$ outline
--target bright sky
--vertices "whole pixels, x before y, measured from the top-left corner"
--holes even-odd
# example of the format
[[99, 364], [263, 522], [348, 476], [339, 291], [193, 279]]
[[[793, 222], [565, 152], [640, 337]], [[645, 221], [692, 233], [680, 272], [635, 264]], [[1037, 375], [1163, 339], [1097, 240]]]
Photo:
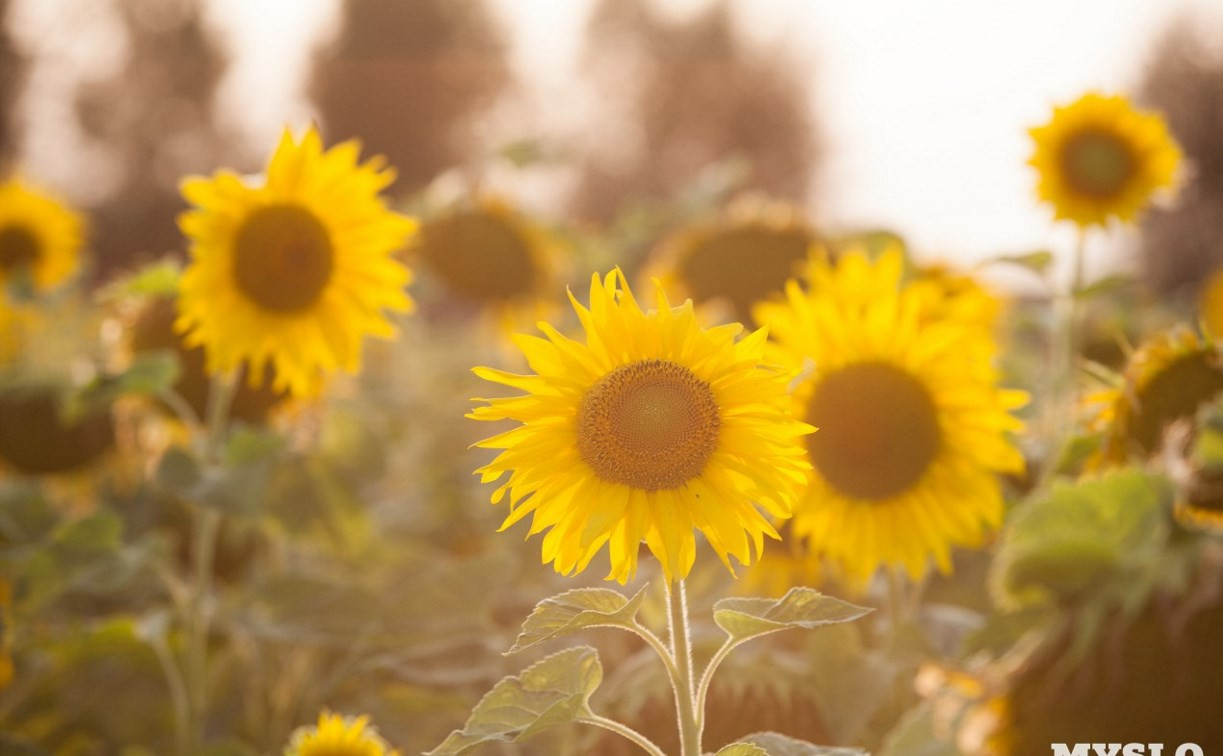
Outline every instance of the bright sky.
[[[921, 254], [968, 260], [999, 253], [1070, 245], [1071, 231], [1055, 227], [1031, 198], [1032, 175], [1024, 163], [1031, 148], [1025, 129], [1048, 118], [1052, 105], [1075, 99], [1086, 88], [1127, 91], [1139, 80], [1152, 40], [1179, 8], [1203, 13], [1203, 23], [1223, 29], [1223, 3], [1219, 0], [921, 0], [737, 0], [736, 9], [751, 34], [770, 44], [787, 48], [808, 68], [823, 132], [825, 161], [813, 217], [828, 228], [890, 227], [904, 234]], [[318, 29], [334, 26], [335, 0], [215, 0], [217, 23], [234, 31], [243, 55], [223, 97], [242, 106], [243, 128], [261, 143], [269, 143], [284, 122], [301, 123], [310, 115], [298, 92], [284, 85], [310, 55], [309, 37]], [[593, 96], [578, 87], [573, 73], [591, 0], [490, 0], [515, 35], [515, 62], [535, 104], [552, 104], [548, 112], [578, 113], [568, 105]], [[1089, 251], [1089, 266], [1125, 247], [1124, 233]], [[703, 0], [664, 0], [664, 6], [681, 15], [700, 7]], [[580, 115], [571, 115], [556, 127], [581, 135]], [[85, 0], [58, 0], [68, 6]]]

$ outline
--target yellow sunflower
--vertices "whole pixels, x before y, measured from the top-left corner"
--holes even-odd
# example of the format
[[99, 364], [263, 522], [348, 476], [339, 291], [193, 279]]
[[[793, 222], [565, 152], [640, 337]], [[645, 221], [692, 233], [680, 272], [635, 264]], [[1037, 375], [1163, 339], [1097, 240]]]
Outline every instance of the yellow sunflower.
[[607, 578], [624, 583], [635, 575], [639, 545], [643, 540], [660, 562], [668, 582], [686, 577], [695, 559], [694, 529], [699, 529], [728, 568], [730, 554], [746, 566], [763, 548], [763, 536], [779, 537], [758, 503], [771, 517], [788, 518], [807, 469], [800, 437], [812, 429], [789, 415], [788, 375], [762, 363], [766, 336], [760, 330], [736, 342], [738, 323], [707, 329], [699, 327], [690, 301], [672, 308], [660, 286], [656, 286], [657, 309], [644, 311], [635, 299], [618, 268], [604, 277], [592, 276], [589, 309], [569, 296], [585, 331], [585, 342], [569, 339], [544, 322], [540, 326], [547, 338], [516, 336], [534, 374], [516, 375], [489, 368], [475, 368], [478, 376], [523, 391], [525, 395], [487, 400], [468, 416], [480, 420], [515, 420], [522, 425], [476, 444], [503, 452], [477, 472], [485, 483], [510, 475], [491, 496], [495, 504], [509, 493], [510, 511], [501, 530], [532, 514], [531, 534], [548, 531], [543, 540], [543, 559], [565, 575], [581, 572], [606, 543], [612, 567]]
[[284, 756], [399, 756], [399, 752], [393, 749], [379, 736], [374, 728], [367, 726], [369, 717], [347, 718], [327, 712], [321, 712], [317, 725], [299, 728], [292, 736], [289, 744], [284, 751]]
[[1216, 339], [1223, 339], [1223, 269], [1215, 271], [1207, 280], [1199, 296], [1199, 318], [1203, 328], [1210, 337]]
[[1157, 190], [1173, 188], [1181, 155], [1164, 122], [1158, 114], [1136, 110], [1125, 97], [1088, 93], [1072, 104], [1055, 108], [1052, 120], [1045, 125], [1028, 130], [1036, 145], [1029, 162], [1039, 173], [1038, 197], [1054, 206], [1056, 218], [1071, 220], [1080, 226], [1105, 225], [1110, 217], [1130, 222]]
[[14, 280], [28, 281], [35, 291], [44, 291], [61, 283], [76, 270], [79, 262], [79, 251], [83, 242], [84, 222], [81, 216], [53, 196], [37, 190], [16, 179], [0, 184], [0, 288]]
[[1188, 328], [1178, 328], [1155, 336], [1133, 353], [1125, 369], [1121, 385], [1097, 392], [1085, 400], [1096, 410], [1088, 426], [1103, 433], [1100, 447], [1092, 460], [1093, 467], [1120, 464], [1133, 457], [1142, 458], [1157, 452], [1161, 448], [1165, 430], [1177, 420], [1192, 416], [1199, 406], [1223, 391], [1223, 356], [1215, 345]]
[[411, 273], [391, 257], [415, 229], [414, 221], [389, 210], [378, 194], [395, 178], [380, 156], [358, 164], [359, 144], [351, 140], [324, 151], [319, 134], [311, 127], [299, 142], [286, 130], [260, 181], [251, 184], [230, 171], [220, 171], [213, 177], [184, 180], [182, 194], [195, 207], [182, 215], [179, 224], [191, 243], [191, 263], [181, 278], [178, 329], [185, 333], [186, 346], [205, 346], [209, 372], [231, 372], [248, 363], [253, 381], [274, 367], [274, 388], [302, 396], [319, 392], [324, 374], [338, 369], [359, 370], [363, 335], [392, 336], [393, 327], [384, 310], [408, 311], [412, 303], [405, 292]]
[[848, 251], [835, 266], [819, 254], [811, 259], [803, 283], [790, 281], [784, 300], [758, 305], [756, 319], [770, 329], [782, 361], [813, 366], [794, 394], [799, 413], [821, 430], [807, 440], [813, 470], [805, 500], [796, 508], [793, 529], [817, 553], [827, 555], [851, 583], [862, 584], [882, 565], [902, 566], [915, 579], [924, 573], [931, 558], [942, 572], [949, 571], [951, 545], [980, 546], [987, 531], [997, 527], [1004, 513], [997, 473], [1020, 471], [1024, 460], [1007, 435], [1021, 425], [1008, 411], [1025, 403], [1024, 393], [997, 388], [989, 331], [912, 284], [902, 284], [902, 254], [893, 248], [872, 263], [862, 251]]
[[425, 266], [443, 282], [447, 289], [467, 301], [494, 311], [511, 331], [520, 324], [532, 325], [547, 314], [547, 305], [559, 280], [564, 260], [564, 251], [550, 236], [502, 200], [483, 196], [463, 206], [452, 208], [424, 221], [412, 249]]
[[737, 204], [728, 210], [726, 218], [685, 229], [663, 243], [647, 268], [647, 275], [660, 279], [668, 292], [677, 297], [691, 298], [697, 306], [723, 307], [725, 318], [750, 324], [751, 306], [783, 291], [787, 280], [797, 273], [817, 237], [795, 208], [777, 203], [761, 204], [757, 201]]

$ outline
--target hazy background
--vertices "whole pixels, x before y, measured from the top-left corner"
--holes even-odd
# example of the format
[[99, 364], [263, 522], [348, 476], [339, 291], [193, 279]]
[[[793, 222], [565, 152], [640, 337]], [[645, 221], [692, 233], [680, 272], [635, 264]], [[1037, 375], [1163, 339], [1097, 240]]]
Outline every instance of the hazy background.
[[[22, 168], [84, 204], [95, 206], [149, 178], [170, 183], [181, 170], [210, 170], [218, 159], [253, 171], [284, 123], [300, 125], [319, 117], [326, 89], [351, 95], [339, 112], [354, 112], [353, 84], [379, 69], [388, 81], [413, 79], [418, 85], [399, 96], [376, 96], [364, 105], [417, 149], [399, 167], [419, 189], [418, 172], [440, 171], [448, 160], [480, 172], [480, 180], [543, 212], [609, 216], [628, 191], [667, 193], [734, 139], [746, 140], [768, 175], [763, 188], [806, 205], [817, 225], [831, 229], [886, 227], [904, 234], [921, 254], [967, 261], [1000, 253], [1071, 244], [1072, 231], [1052, 225], [1049, 212], [1033, 202], [1027, 128], [1048, 119], [1051, 108], [1091, 88], [1140, 94], [1152, 78], [1156, 48], [1178, 17], [1205, 34], [1190, 67], [1216, 66], [1223, 5], [1219, 0], [1032, 0], [1020, 4], [972, 1], [744, 0], [726, 3], [724, 29], [708, 19], [713, 4], [699, 0], [620, 1], [570, 0], [497, 0], [451, 3], [472, 10], [479, 33], [454, 36], [401, 18], [422, 33], [406, 65], [373, 64], [363, 45], [335, 46], [345, 22], [340, 0], [110, 0], [0, 0], [9, 5], [15, 47], [29, 57], [19, 142]], [[176, 32], [137, 62], [124, 46], [125, 13], [152, 32], [174, 29], [186, 15], [198, 14], [202, 38]], [[561, 158], [527, 171], [511, 171], [486, 158], [508, 142], [538, 138]], [[173, 117], [157, 121], [113, 92], [158, 75], [148, 89], [178, 98]], [[1136, 233], [1097, 238], [1088, 258], [1093, 269], [1134, 253]], [[723, 107], [716, 89], [728, 55], [745, 71], [739, 101]], [[114, 151], [112, 143], [164, 125], [166, 147]], [[347, 6], [425, 8], [430, 2], [380, 0]], [[463, 136], [449, 144], [412, 133], [416, 127]], [[676, 105], [701, 71], [713, 71], [705, 88]], [[703, 123], [725, 118], [724, 134], [693, 135]], [[678, 87], [666, 84], [667, 69], [650, 66], [671, 56]], [[191, 110], [191, 99], [220, 106], [215, 116]], [[1203, 86], [1221, 88], [1223, 68], [1214, 68]], [[99, 90], [84, 108], [74, 87]], [[397, 157], [372, 134], [361, 133], [372, 147]], [[634, 162], [655, 165], [656, 177], [632, 167]], [[780, 106], [798, 108], [769, 122]]]

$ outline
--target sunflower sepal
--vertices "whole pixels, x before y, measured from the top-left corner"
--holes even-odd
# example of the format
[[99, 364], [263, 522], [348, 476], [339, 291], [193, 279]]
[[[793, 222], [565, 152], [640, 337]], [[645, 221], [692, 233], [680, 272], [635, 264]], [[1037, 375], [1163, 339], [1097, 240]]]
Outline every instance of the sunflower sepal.
[[856, 748], [822, 746], [774, 732], [766, 731], [751, 734], [734, 743], [725, 746], [717, 752], [715, 756], [867, 756], [867, 752]]
[[736, 644], [771, 633], [790, 628], [812, 629], [827, 625], [853, 621], [875, 610], [867, 607], [858, 606], [805, 587], [791, 588], [781, 599], [735, 597], [722, 599], [714, 604], [714, 621]]
[[521, 631], [513, 645], [504, 655], [512, 655], [552, 639], [572, 634], [585, 628], [600, 627], [622, 628], [631, 632], [641, 632], [636, 617], [649, 586], [644, 586], [629, 598], [614, 590], [603, 588], [585, 588], [573, 589], [540, 601], [525, 621]]
[[490, 742], [519, 743], [553, 727], [595, 716], [589, 707], [589, 698], [602, 682], [603, 671], [596, 649], [589, 646], [579, 646], [555, 653], [534, 664], [519, 674], [502, 679], [478, 702], [461, 730], [456, 730], [425, 756], [458, 756]]

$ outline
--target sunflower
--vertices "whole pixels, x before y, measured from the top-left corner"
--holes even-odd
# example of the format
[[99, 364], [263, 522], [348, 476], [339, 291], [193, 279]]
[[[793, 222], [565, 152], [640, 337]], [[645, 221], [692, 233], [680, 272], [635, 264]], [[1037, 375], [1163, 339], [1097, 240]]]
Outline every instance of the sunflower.
[[395, 177], [380, 156], [358, 164], [359, 144], [351, 140], [324, 151], [318, 133], [311, 127], [299, 142], [286, 130], [260, 183], [252, 184], [225, 170], [211, 177], [184, 180], [183, 196], [195, 207], [182, 215], [179, 224], [191, 241], [191, 263], [181, 278], [178, 329], [185, 333], [185, 345], [205, 347], [209, 372], [232, 372], [247, 363], [252, 380], [258, 380], [269, 366], [275, 369], [273, 388], [298, 395], [318, 393], [325, 373], [340, 368], [353, 372], [359, 369], [363, 335], [391, 336], [393, 329], [383, 310], [407, 311], [412, 304], [404, 290], [411, 273], [391, 257], [415, 229], [414, 222], [387, 209], [379, 194]]
[[520, 322], [533, 323], [546, 316], [545, 299], [559, 279], [564, 257], [562, 250], [545, 232], [503, 201], [492, 197], [482, 197], [462, 206], [452, 208], [424, 221], [412, 250], [449, 290], [462, 299], [496, 312], [510, 331]]
[[14, 672], [13, 664], [11, 656], [11, 625], [10, 615], [12, 595], [10, 582], [0, 577], [0, 690], [2, 690], [11, 682]]
[[1136, 110], [1125, 97], [1088, 93], [1072, 104], [1055, 108], [1052, 120], [1045, 125], [1028, 130], [1036, 145], [1029, 162], [1039, 173], [1038, 197], [1054, 206], [1056, 219], [1069, 219], [1082, 227], [1105, 224], [1110, 217], [1130, 222], [1157, 190], [1173, 188], [1181, 154], [1160, 115]]
[[1086, 399], [1095, 411], [1088, 427], [1103, 433], [1100, 446], [1091, 462], [1096, 467], [1123, 463], [1132, 457], [1147, 457], [1161, 448], [1165, 430], [1177, 420], [1192, 416], [1197, 408], [1223, 391], [1223, 356], [1215, 346], [1190, 329], [1180, 328], [1155, 335], [1131, 356], [1119, 386], [1099, 391]]
[[1223, 339], [1223, 268], [1212, 273], [1205, 283], [1199, 296], [1199, 318], [1204, 331], [1211, 337], [1215, 339]]
[[392, 749], [373, 727], [367, 729], [368, 717], [348, 718], [322, 711], [319, 716], [317, 725], [299, 728], [292, 736], [289, 744], [284, 751], [284, 756], [398, 756], [399, 752]]
[[488, 368], [475, 368], [477, 376], [527, 392], [520, 396], [484, 400], [468, 417], [480, 420], [516, 420], [522, 425], [476, 444], [503, 452], [477, 472], [485, 483], [509, 475], [491, 497], [495, 504], [509, 493], [510, 511], [501, 530], [532, 514], [531, 534], [547, 530], [542, 547], [543, 559], [565, 575], [581, 572], [606, 543], [612, 566], [608, 578], [624, 583], [635, 575], [641, 540], [659, 560], [668, 582], [686, 577], [695, 559], [694, 529], [698, 529], [730, 570], [730, 554], [746, 566], [763, 548], [763, 536], [778, 537], [772, 523], [752, 502], [758, 503], [774, 518], [787, 518], [807, 470], [800, 437], [812, 429], [789, 416], [788, 374], [762, 364], [766, 335], [760, 330], [736, 342], [738, 323], [707, 329], [698, 326], [691, 302], [672, 308], [660, 285], [656, 285], [657, 309], [644, 311], [634, 298], [619, 268], [603, 277], [592, 276], [588, 309], [569, 296], [585, 331], [585, 342], [569, 339], [544, 322], [540, 326], [547, 338], [520, 336], [515, 338], [535, 374], [516, 375]]
[[787, 284], [786, 299], [757, 306], [756, 319], [771, 329], [781, 361], [815, 366], [794, 392], [799, 414], [822, 430], [807, 440], [813, 469], [805, 500], [795, 511], [794, 530], [817, 553], [827, 555], [851, 583], [863, 584], [880, 565], [900, 565], [915, 579], [923, 574], [931, 557], [941, 571], [949, 571], [951, 545], [979, 546], [986, 531], [997, 527], [1004, 511], [996, 473], [1019, 471], [1024, 461], [1006, 434], [1021, 427], [1008, 411], [1027, 401], [1022, 392], [999, 389], [991, 359], [995, 351], [988, 330], [913, 284], [901, 284], [902, 254], [894, 247], [872, 263], [862, 251], [848, 251], [835, 266], [822, 255], [813, 256], [805, 274], [805, 287], [795, 280]]
[[723, 306], [730, 319], [750, 324], [751, 306], [783, 291], [786, 282], [800, 267], [817, 238], [795, 209], [785, 204], [746, 202], [730, 207], [725, 218], [683, 230], [664, 242], [646, 272], [659, 278], [672, 295], [692, 298], [696, 305]]
[[59, 284], [75, 271], [84, 232], [84, 223], [81, 216], [57, 199], [15, 179], [0, 184], [0, 288], [14, 280], [28, 281], [35, 291], [45, 291]]

